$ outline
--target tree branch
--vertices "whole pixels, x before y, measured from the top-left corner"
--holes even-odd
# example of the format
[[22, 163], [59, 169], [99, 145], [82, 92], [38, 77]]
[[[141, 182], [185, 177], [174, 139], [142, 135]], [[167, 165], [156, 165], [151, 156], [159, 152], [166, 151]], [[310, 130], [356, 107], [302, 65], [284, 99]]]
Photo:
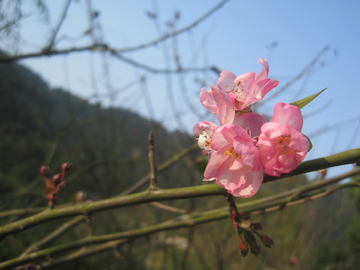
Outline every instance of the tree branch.
[[[108, 249], [107, 243], [88, 249], [83, 248], [88, 245], [97, 244], [113, 240], [117, 240], [108, 243], [123, 243], [117, 241], [125, 239], [132, 240], [158, 232], [188, 227], [192, 227], [196, 225], [222, 219], [229, 218], [228, 207], [208, 211], [201, 213], [195, 213], [191, 215], [183, 215], [177, 218], [159, 224], [144, 228], [137, 229], [125, 232], [115, 233], [106, 235], [92, 236], [46, 249], [1, 263], [0, 264], [0, 269], [6, 269], [38, 259], [76, 248], [84, 247], [80, 250], [88, 252], [82, 253], [76, 252], [57, 260], [52, 261], [48, 266], [53, 266], [57, 265], [57, 261], [62, 262], [66, 261], [69, 262], [66, 258], [77, 259], [83, 257], [84, 254], [95, 254], [91, 250], [98, 252]], [[295, 205], [326, 196], [334, 192], [344, 188], [355, 187], [360, 187], [359, 182], [352, 182], [331, 187], [326, 190], [318, 189], [315, 193], [304, 198], [299, 198], [297, 190], [293, 190], [293, 195], [279, 200], [273, 201], [269, 201], [265, 204], [261, 204], [257, 200], [244, 204], [239, 204], [236, 206], [240, 212], [247, 212], [251, 216], [283, 209], [286, 207]], [[333, 183], [335, 178], [340, 181], [348, 176], [343, 174], [325, 181], [329, 184]], [[311, 183], [302, 188], [306, 192], [314, 190], [314, 185]], [[353, 172], [360, 173], [360, 167]], [[283, 197], [291, 191], [287, 191], [282, 194]], [[323, 183], [317, 187], [323, 186]]]
[[[171, 200], [218, 195], [226, 195], [227, 193], [225, 189], [215, 184], [171, 189], [167, 189], [151, 191], [146, 191], [121, 197], [117, 197], [99, 201], [71, 206], [58, 209], [48, 210], [12, 223], [4, 225], [0, 230], [0, 239], [10, 234], [16, 233], [37, 225], [53, 220], [78, 215], [89, 215], [103, 210], [123, 207], [158, 201]], [[353, 163], [360, 159], [360, 148], [357, 148], [326, 157], [313, 160], [302, 163], [297, 169], [290, 173], [281, 175], [280, 177], [265, 176], [264, 183], [281, 179], [287, 177], [340, 165], [349, 164]]]

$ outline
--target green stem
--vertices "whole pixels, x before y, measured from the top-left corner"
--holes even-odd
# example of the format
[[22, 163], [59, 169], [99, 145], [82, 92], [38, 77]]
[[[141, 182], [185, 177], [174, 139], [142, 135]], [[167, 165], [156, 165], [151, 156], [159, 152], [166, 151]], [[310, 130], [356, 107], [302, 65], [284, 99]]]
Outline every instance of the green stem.
[[[121, 197], [112, 198], [94, 202], [75, 205], [57, 209], [48, 210], [9, 224], [4, 225], [0, 230], [0, 239], [10, 234], [16, 233], [45, 222], [62, 218], [79, 215], [87, 215], [104, 210], [158, 201], [182, 199], [207, 196], [220, 195], [227, 195], [226, 189], [214, 184], [207, 185], [163, 190], [146, 191]], [[266, 176], [263, 182], [268, 182], [295, 175], [308, 172], [346, 164], [350, 164], [360, 159], [360, 148], [350, 150], [326, 157], [313, 160], [302, 163], [297, 169], [290, 173], [275, 177]]]
[[[229, 217], [229, 213], [227, 208], [221, 208], [199, 213], [195, 213], [191, 215], [183, 215], [178, 218], [149, 227], [123, 232], [110, 234], [106, 235], [92, 236], [46, 249], [4, 262], [0, 264], [0, 269], [7, 269], [39, 259], [43, 258], [73, 249], [95, 244], [108, 243], [91, 248], [81, 250], [59, 259], [61, 263], [67, 262], [66, 258], [76, 258], [90, 255], [108, 249], [116, 243], [120, 244], [124, 239], [133, 240], [137, 238], [153, 234], [157, 232], [171, 230], [188, 227], [192, 227], [196, 225], [206, 223], [212, 221], [224, 219]], [[289, 196], [280, 200], [269, 202], [261, 205], [257, 204], [244, 206], [243, 204], [237, 205], [239, 211], [248, 213], [252, 216], [266, 212], [270, 212], [280, 210], [286, 207], [295, 205], [326, 196], [343, 188], [356, 187], [360, 187], [359, 183], [353, 182], [352, 182], [331, 187], [326, 190], [322, 190], [318, 189], [315, 193], [305, 198], [300, 198], [293, 200]], [[308, 184], [308, 190], [303, 191], [313, 190], [313, 184]], [[56, 265], [57, 259], [48, 264], [53, 267], [52, 263]]]

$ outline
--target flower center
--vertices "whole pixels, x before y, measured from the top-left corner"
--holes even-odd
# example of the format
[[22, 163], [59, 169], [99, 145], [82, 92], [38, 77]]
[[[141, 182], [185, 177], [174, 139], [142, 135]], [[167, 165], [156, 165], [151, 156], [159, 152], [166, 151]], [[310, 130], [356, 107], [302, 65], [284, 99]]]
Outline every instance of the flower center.
[[226, 149], [225, 153], [223, 154], [230, 156], [234, 156], [236, 159], [241, 158], [242, 158], [242, 156], [234, 151], [234, 150], [233, 146], [232, 148]]
[[291, 140], [291, 137], [288, 135], [283, 135], [285, 136], [280, 136], [276, 138], [275, 139], [277, 144], [276, 147], [282, 155], [283, 154], [287, 153], [290, 154], [294, 154], [296, 151], [292, 149], [291, 150], [288, 146]]
[[203, 129], [203, 131], [197, 136], [199, 136], [198, 140], [198, 144], [201, 149], [207, 150], [211, 150], [211, 138], [213, 131], [211, 131]]

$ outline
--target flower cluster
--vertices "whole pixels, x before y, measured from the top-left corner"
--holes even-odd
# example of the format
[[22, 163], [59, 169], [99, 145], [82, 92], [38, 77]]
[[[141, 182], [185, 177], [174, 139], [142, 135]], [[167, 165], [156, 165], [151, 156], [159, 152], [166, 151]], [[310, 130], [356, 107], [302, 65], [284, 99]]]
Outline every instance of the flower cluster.
[[62, 172], [63, 173], [54, 175], [51, 182], [49, 175], [50, 177], [49, 171], [49, 167], [43, 166], [41, 166], [40, 171], [41, 174], [44, 178], [46, 186], [45, 193], [46, 196], [49, 200], [49, 205], [52, 209], [53, 208], [58, 197], [59, 192], [65, 187], [65, 183], [64, 178], [66, 173], [71, 169], [72, 165], [72, 164], [68, 162], [64, 162], [61, 167]]
[[266, 94], [278, 85], [279, 81], [268, 78], [269, 67], [267, 60], [261, 57], [258, 63], [263, 65], [261, 72], [257, 74], [250, 72], [237, 77], [232, 73], [225, 70], [221, 73], [216, 86], [210, 86], [211, 90], [206, 91], [204, 87], [200, 94], [201, 103], [211, 112], [215, 114], [221, 126], [206, 121], [198, 123], [194, 126], [193, 131], [198, 137], [198, 145], [205, 153], [211, 157], [205, 170], [205, 180], [216, 180], [216, 183], [223, 187], [233, 196], [248, 197], [254, 195], [262, 184], [264, 172], [270, 175], [275, 176], [292, 171], [303, 161], [309, 149], [309, 142], [306, 136], [301, 133], [303, 122], [301, 111], [297, 106], [284, 103], [279, 103], [275, 105], [272, 122], [265, 116], [252, 112], [251, 105], [264, 98]]

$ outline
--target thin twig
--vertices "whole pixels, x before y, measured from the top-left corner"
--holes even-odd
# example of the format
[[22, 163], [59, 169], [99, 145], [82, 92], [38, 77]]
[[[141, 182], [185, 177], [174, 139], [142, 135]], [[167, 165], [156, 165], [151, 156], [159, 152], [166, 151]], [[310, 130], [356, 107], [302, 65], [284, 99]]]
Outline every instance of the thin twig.
[[50, 51], [53, 48], [57, 34], [66, 17], [67, 12], [69, 8], [70, 4], [72, 0], [68, 0], [63, 10], [62, 16], [61, 16], [59, 21], [55, 29], [54, 30], [49, 42], [49, 45], [44, 49], [45, 53], [46, 51]]
[[315, 64], [321, 57], [329, 48], [329, 46], [325, 46], [315, 57], [301, 72], [283, 86], [275, 91], [272, 91], [272, 94], [268, 96], [267, 95], [266, 102], [267, 102], [274, 98], [280, 94], [290, 86], [293, 84], [307, 73], [307, 71], [315, 65]]
[[[174, 155], [158, 167], [158, 173], [159, 173], [170, 167], [172, 165], [177, 161], [187, 154], [198, 149], [198, 145], [199, 144], [195, 143], [190, 147], [184, 149]], [[142, 186], [147, 182], [150, 180], [150, 174], [148, 174], [141, 179], [133, 185], [118, 195], [120, 196], [124, 196], [129, 194], [133, 192]]]
[[223, 0], [217, 5], [202, 16], [192, 23], [176, 31], [171, 32], [166, 34], [161, 37], [149, 42], [139, 45], [125, 48], [116, 50], [120, 53], [127, 52], [129, 52], [146, 48], [157, 44], [171, 37], [172, 37], [176, 36], [193, 28], [199, 24], [201, 22], [207, 18], [219, 9], [227, 2], [230, 0]]
[[25, 250], [19, 257], [22, 257], [28, 254], [39, 250], [45, 247], [65, 232], [77, 225], [85, 219], [83, 216], [79, 216], [63, 224], [58, 228], [48, 235], [39, 241], [38, 241], [34, 243]]
[[192, 209], [180, 209], [170, 206], [157, 202], [154, 202], [150, 203], [150, 204], [160, 209], [166, 210], [171, 212], [184, 214], [189, 212]]

